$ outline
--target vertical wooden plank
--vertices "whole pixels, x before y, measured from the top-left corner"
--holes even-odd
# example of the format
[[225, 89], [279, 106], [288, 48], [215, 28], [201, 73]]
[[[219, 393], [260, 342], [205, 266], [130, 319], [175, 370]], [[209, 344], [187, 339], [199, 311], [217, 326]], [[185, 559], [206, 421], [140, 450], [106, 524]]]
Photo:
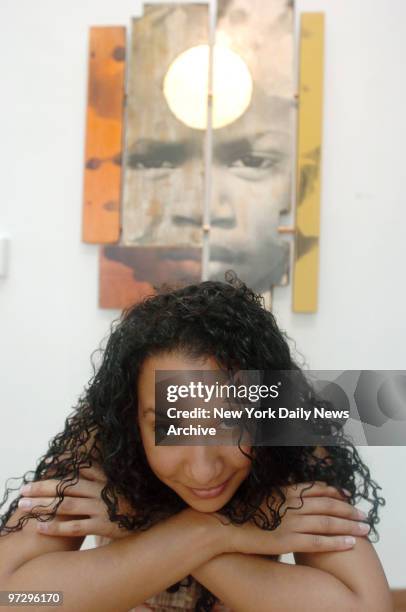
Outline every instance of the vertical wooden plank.
[[121, 169], [124, 95], [125, 69], [125, 51], [126, 31], [125, 27], [91, 27], [89, 35], [89, 63], [84, 182], [83, 221], [83, 241], [90, 243], [113, 243], [118, 241], [120, 233], [120, 207], [122, 167]]
[[319, 252], [320, 214], [320, 176], [322, 141], [323, 72], [324, 56], [324, 13], [304, 13], [301, 17], [300, 48], [300, 64], [297, 165], [297, 193], [295, 246], [293, 273], [293, 300], [292, 307], [294, 312], [316, 312], [318, 299]]
[[[218, 0], [217, 9], [216, 43], [213, 60], [213, 161], [211, 187], [208, 277], [212, 280], [224, 281], [227, 269], [233, 269], [240, 279], [257, 292], [265, 295], [268, 308], [271, 303], [269, 292], [272, 286], [286, 284], [288, 280], [290, 255], [290, 245], [278, 231], [281, 213], [289, 211], [292, 191], [292, 144], [294, 136], [293, 119], [295, 112], [293, 62], [293, 12], [291, 3], [281, 0]], [[251, 90], [248, 107], [240, 106], [240, 115], [228, 115], [228, 121], [221, 123], [216, 120], [216, 109], [228, 109], [230, 90], [235, 100], [244, 100], [243, 90]]]
[[[128, 75], [126, 114], [126, 142], [122, 206], [122, 233], [118, 244], [102, 247], [100, 256], [99, 303], [102, 308], [123, 308], [141, 299], [163, 283], [179, 286], [201, 281], [201, 258], [204, 169], [203, 157], [205, 133], [204, 126], [197, 128], [192, 127], [170, 107], [165, 91], [165, 82], [170, 69], [183, 53], [208, 42], [208, 6], [203, 4], [164, 3], [144, 6], [143, 16], [133, 20]], [[198, 66], [190, 71], [190, 89], [194, 86], [193, 77], [205, 69]], [[182, 102], [184, 98], [180, 94], [177, 101]]]
[[[165, 94], [165, 84], [168, 73], [181, 55], [208, 41], [208, 5], [165, 3], [154, 5], [145, 5], [143, 17], [132, 20], [131, 55], [129, 60], [126, 136], [126, 161], [123, 190], [122, 245], [147, 247], [188, 246], [200, 247], [202, 242], [203, 174], [204, 170], [203, 151], [205, 130], [191, 127], [171, 109]], [[207, 79], [203, 69], [198, 65], [189, 71], [190, 87], [196, 87], [193, 78], [198, 70]], [[183, 100], [178, 98], [177, 103], [181, 104]]]

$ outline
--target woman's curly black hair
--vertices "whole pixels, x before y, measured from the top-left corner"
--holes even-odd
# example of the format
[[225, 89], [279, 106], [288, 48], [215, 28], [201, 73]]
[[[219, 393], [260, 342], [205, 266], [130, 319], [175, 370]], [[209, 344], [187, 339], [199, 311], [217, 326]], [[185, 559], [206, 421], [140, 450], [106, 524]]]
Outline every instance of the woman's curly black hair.
[[[163, 518], [173, 515], [187, 506], [186, 502], [155, 476], [148, 463], [141, 438], [137, 414], [137, 381], [141, 366], [147, 357], [161, 352], [178, 350], [192, 357], [214, 357], [221, 368], [248, 370], [301, 370], [292, 358], [286, 335], [278, 328], [273, 314], [265, 309], [263, 299], [229, 272], [225, 283], [208, 281], [175, 289], [167, 287], [129, 308], [114, 323], [100, 363], [70, 416], [66, 418], [64, 429], [51, 440], [47, 452], [41, 457], [35, 470], [23, 475], [24, 483], [52, 477], [60, 481], [57, 486], [58, 502], [50, 514], [27, 513], [13, 526], [6, 525], [17, 506], [20, 497], [16, 498], [0, 518], [0, 531], [2, 535], [21, 529], [29, 519], [50, 520], [55, 516], [57, 507], [63, 501], [65, 488], [79, 480], [79, 469], [97, 462], [105, 472], [107, 482], [101, 494], [111, 520], [128, 530], [145, 530]], [[372, 534], [377, 538], [378, 508], [386, 502], [377, 492], [381, 489], [371, 478], [368, 467], [364, 464], [352, 443], [343, 441], [340, 445], [326, 447], [324, 457], [315, 452], [316, 446], [257, 446], [250, 456], [252, 465], [249, 474], [229, 501], [219, 512], [235, 524], [252, 520], [262, 529], [271, 530], [278, 526], [283, 515], [280, 509], [286, 498], [282, 487], [292, 483], [322, 481], [351, 493], [350, 501], [353, 505], [362, 499], [370, 503], [368, 518]], [[195, 611], [210, 611], [217, 598], [200, 584], [201, 592]], [[281, 501], [280, 505], [269, 504], [270, 513], [266, 516], [259, 508], [264, 499], [274, 499], [275, 493]], [[136, 512], [120, 512], [119, 500], [122, 496]], [[9, 492], [15, 490], [7, 487], [0, 509], [7, 501]], [[167, 590], [172, 591], [183, 585], [183, 580]]]

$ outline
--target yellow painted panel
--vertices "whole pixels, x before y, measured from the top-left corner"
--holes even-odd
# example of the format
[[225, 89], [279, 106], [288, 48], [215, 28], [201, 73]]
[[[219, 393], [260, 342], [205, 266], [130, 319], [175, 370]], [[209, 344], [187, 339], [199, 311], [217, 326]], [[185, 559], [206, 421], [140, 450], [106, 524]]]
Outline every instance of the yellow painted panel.
[[324, 13], [304, 13], [301, 17], [300, 46], [300, 59], [297, 164], [296, 203], [296, 224], [293, 275], [293, 300], [292, 307], [295, 312], [316, 312], [318, 299], [319, 253], [320, 218], [320, 176], [322, 141], [323, 77], [324, 53]]

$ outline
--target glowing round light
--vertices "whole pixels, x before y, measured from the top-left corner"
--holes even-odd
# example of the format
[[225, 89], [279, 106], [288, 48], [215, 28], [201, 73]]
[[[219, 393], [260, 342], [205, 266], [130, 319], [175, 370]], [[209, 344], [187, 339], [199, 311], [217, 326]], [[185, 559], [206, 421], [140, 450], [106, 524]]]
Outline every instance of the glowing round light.
[[[209, 61], [209, 45], [200, 45], [191, 48], [177, 56], [170, 66], [165, 76], [163, 86], [164, 95], [171, 110], [178, 119], [190, 127], [197, 129], [207, 129], [207, 105]], [[246, 64], [241, 57], [226, 46], [215, 45], [213, 49], [213, 87], [212, 125], [213, 129], [223, 127], [233, 122], [243, 114], [250, 104], [253, 86], [252, 77]]]

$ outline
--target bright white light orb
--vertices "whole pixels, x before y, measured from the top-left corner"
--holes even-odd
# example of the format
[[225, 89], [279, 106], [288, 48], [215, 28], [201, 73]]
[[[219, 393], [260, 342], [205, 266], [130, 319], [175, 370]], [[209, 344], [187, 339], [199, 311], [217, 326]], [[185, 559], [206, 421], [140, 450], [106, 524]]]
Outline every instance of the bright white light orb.
[[[207, 111], [209, 56], [209, 45], [200, 45], [188, 49], [175, 58], [165, 76], [163, 86], [164, 95], [169, 106], [174, 115], [187, 126], [197, 129], [207, 129]], [[246, 64], [242, 58], [228, 47], [221, 45], [215, 45], [213, 49], [213, 88], [212, 125], [213, 129], [221, 128], [235, 121], [245, 112], [251, 101], [253, 86], [252, 77]]]

